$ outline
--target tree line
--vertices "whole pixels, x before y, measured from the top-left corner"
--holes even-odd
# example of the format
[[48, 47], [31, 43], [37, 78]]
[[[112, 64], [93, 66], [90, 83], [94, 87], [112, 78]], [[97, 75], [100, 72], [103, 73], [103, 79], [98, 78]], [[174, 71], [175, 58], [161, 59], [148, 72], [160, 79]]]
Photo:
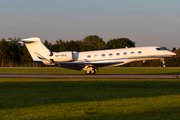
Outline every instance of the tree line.
[[[67, 40], [65, 41], [60, 39], [58, 40], [53, 44], [45, 40], [44, 45], [49, 49], [54, 52], [69, 51], [75, 51], [79, 52], [84, 51], [101, 50], [108, 49], [120, 48], [131, 47], [135, 47], [135, 42], [134, 42], [127, 38], [123, 38], [111, 39], [107, 42], [103, 41], [103, 39], [96, 35], [90, 35], [83, 38], [85, 39], [79, 40]], [[3, 37], [0, 42], [0, 66], [3, 67], [38, 67], [47, 66], [39, 63], [33, 63], [30, 55], [25, 45], [17, 42], [18, 41], [11, 41], [7, 42]], [[157, 67], [162, 66], [162, 63], [158, 60], [150, 60], [152, 61], [147, 61], [144, 63], [140, 62], [136, 62], [125, 65], [123, 66], [134, 67], [148, 67], [146, 66], [153, 67]], [[173, 50], [177, 55], [171, 58], [169, 58], [165, 59], [166, 63], [166, 66], [171, 67], [175, 67], [180, 66], [180, 47], [179, 49], [173, 48], [172, 52]], [[9, 40], [20, 40], [20, 38], [9, 38]]]

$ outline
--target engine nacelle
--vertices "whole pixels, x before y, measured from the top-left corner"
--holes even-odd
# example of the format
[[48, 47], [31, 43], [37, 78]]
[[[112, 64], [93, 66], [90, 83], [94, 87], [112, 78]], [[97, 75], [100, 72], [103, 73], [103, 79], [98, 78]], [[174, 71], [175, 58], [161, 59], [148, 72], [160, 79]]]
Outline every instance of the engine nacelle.
[[50, 61], [53, 62], [64, 62], [73, 61], [74, 60], [73, 56], [73, 52], [71, 51], [68, 51], [64, 52], [53, 52], [52, 54], [52, 51], [49, 57]]

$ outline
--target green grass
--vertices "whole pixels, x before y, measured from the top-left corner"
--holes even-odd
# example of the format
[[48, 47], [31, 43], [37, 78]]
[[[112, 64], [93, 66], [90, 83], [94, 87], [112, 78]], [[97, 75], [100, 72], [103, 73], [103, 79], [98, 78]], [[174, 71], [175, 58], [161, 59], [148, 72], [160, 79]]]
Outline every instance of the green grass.
[[180, 119], [180, 83], [179, 79], [167, 79], [163, 80], [159, 79], [140, 79], [142, 80], [134, 79], [129, 80], [127, 79], [112, 79], [114, 80], [106, 79], [44, 79], [12, 78], [0, 78], [0, 119], [4, 120], [13, 119], [54, 119], [52, 120], [61, 119], [66, 119], [64, 120], [73, 119], [91, 120], [98, 119], [96, 120], [123, 119], [138, 119], [148, 120], [155, 119], [170, 119], [168, 120], [176, 119]]
[[[132, 68], [122, 67], [115, 67], [113, 68], [100, 68], [97, 72], [96, 74], [180, 74], [180, 69], [179, 67], [169, 68], [149, 67], [151, 68], [147, 67], [137, 68], [136, 67]], [[86, 73], [82, 70], [83, 71], [72, 70], [60, 68], [53, 68], [46, 67], [42, 68], [0, 68], [0, 73], [49, 73], [66, 74], [84, 74]]]

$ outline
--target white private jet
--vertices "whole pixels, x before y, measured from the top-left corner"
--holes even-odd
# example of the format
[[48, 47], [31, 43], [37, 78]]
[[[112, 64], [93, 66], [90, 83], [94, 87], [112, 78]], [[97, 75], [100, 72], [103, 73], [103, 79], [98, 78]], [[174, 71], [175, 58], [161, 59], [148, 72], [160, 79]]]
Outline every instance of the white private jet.
[[141, 61], [159, 59], [162, 61], [164, 68], [165, 66], [164, 58], [171, 57], [175, 55], [177, 55], [176, 54], [161, 47], [157, 46], [140, 47], [128, 48], [115, 49], [101, 50], [90, 51], [80, 52], [69, 51], [61, 52], [51, 52], [47, 47], [43, 45], [39, 37], [33, 37], [31, 38], [30, 38], [19, 40], [19, 42], [25, 43], [25, 44], [33, 59], [33, 62], [43, 63], [47, 65], [56, 65], [63, 68], [73, 69], [77, 70], [81, 70], [83, 69], [86, 73], [87, 74], [95, 74], [95, 73], [98, 69], [98, 67], [111, 66], [118, 66], [137, 61]]

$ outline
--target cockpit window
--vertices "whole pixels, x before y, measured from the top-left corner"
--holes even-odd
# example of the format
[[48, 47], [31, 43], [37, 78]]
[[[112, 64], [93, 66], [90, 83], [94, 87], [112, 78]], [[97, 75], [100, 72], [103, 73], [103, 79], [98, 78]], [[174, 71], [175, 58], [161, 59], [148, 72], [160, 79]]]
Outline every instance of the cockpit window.
[[162, 47], [160, 48], [156, 48], [156, 50], [166, 50], [166, 49]]

